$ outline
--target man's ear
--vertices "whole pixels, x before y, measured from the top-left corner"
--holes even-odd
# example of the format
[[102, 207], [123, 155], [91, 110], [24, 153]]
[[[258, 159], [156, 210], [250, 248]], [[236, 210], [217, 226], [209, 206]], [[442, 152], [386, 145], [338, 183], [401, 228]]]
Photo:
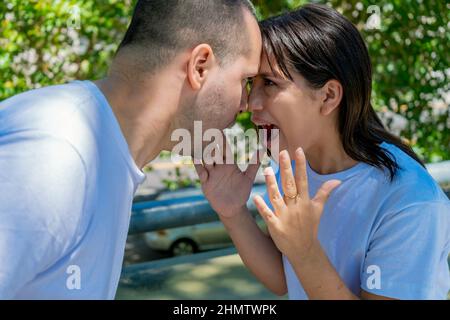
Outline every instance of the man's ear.
[[343, 97], [343, 90], [342, 86], [339, 81], [335, 80], [330, 80], [320, 89], [322, 92], [321, 96], [322, 102], [321, 110], [320, 111], [322, 115], [326, 116], [332, 113], [335, 109], [339, 107]]
[[188, 63], [187, 70], [187, 74], [188, 80], [193, 90], [198, 90], [202, 87], [209, 72], [215, 63], [215, 57], [212, 49], [209, 45], [205, 44], [201, 44], [196, 47], [192, 50]]

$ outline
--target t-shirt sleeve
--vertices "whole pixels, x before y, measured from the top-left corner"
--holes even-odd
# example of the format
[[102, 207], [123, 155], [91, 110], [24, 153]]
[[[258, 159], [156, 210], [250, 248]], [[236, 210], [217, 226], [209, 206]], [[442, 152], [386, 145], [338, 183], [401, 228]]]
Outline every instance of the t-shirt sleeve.
[[85, 166], [78, 152], [67, 142], [35, 133], [26, 133], [0, 137], [0, 299], [13, 299], [25, 285], [54, 264], [76, 243], [82, 218], [87, 184]]
[[442, 200], [433, 202], [414, 204], [398, 212], [386, 215], [373, 234], [366, 254], [363, 268], [361, 272], [361, 288], [367, 292], [377, 295], [400, 299], [446, 299], [450, 286], [450, 279], [448, 262], [450, 234], [450, 207], [448, 201]]

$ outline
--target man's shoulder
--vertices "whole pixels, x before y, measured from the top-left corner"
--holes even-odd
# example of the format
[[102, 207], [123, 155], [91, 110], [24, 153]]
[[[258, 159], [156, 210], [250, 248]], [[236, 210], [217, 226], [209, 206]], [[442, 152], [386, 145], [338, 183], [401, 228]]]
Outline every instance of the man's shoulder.
[[10, 108], [15, 108], [20, 107], [40, 105], [44, 106], [62, 102], [76, 104], [83, 100], [88, 92], [86, 90], [81, 81], [76, 81], [68, 83], [49, 86], [33, 89], [20, 93], [0, 102], [0, 112], [11, 112]]
[[83, 105], [88, 104], [94, 104], [98, 103], [93, 95], [83, 86], [81, 82], [73, 82], [67, 84], [51, 86], [24, 92], [5, 100], [0, 103], [0, 132], [5, 133], [14, 131], [37, 130], [50, 132], [68, 128], [77, 122], [85, 122], [86, 115], [82, 116], [84, 111]]
[[10, 98], [0, 103], [0, 135], [5, 139], [14, 137], [31, 136], [46, 136], [66, 142], [77, 148], [82, 148], [87, 143], [92, 142], [95, 137], [95, 130], [93, 122], [96, 117], [94, 113], [101, 109], [96, 105], [100, 103], [96, 98], [82, 82], [78, 81], [66, 84], [47, 87], [28, 91]]

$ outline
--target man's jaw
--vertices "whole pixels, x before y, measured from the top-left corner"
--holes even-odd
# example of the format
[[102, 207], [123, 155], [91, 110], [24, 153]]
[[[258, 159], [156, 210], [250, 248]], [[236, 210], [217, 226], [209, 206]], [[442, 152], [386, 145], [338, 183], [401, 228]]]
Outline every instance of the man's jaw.
[[237, 121], [236, 117], [232, 122], [227, 125], [225, 129], [231, 129], [234, 125], [235, 127], [235, 125]]

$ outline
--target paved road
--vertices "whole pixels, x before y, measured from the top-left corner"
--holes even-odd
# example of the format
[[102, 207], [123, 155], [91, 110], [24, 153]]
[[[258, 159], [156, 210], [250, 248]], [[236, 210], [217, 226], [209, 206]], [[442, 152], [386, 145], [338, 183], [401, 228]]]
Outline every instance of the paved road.
[[214, 300], [285, 299], [276, 296], [263, 287], [245, 267], [234, 248], [224, 250], [207, 252], [194, 255], [174, 258], [129, 266], [124, 268], [117, 293], [116, 299], [187, 299]]
[[145, 243], [143, 238], [143, 234], [138, 234], [136, 235], [132, 235], [128, 236], [125, 252], [124, 261], [124, 266], [132, 265], [133, 264], [147, 262], [166, 258], [170, 257], [168, 253], [157, 252], [149, 248]]

